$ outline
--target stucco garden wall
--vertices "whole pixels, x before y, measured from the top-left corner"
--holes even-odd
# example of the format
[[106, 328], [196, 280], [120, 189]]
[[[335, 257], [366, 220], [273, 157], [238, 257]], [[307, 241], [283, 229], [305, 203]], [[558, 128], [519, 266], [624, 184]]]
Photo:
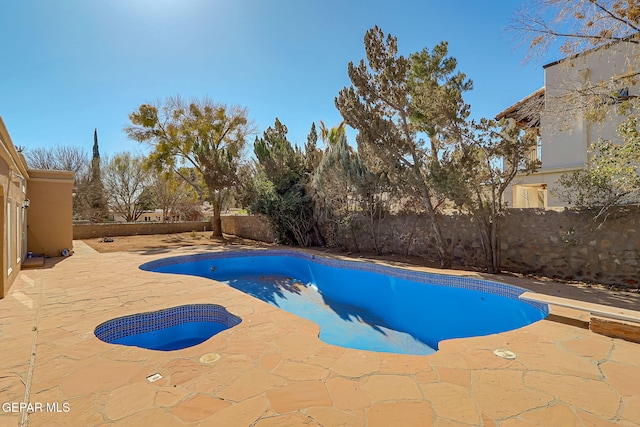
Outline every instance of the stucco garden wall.
[[222, 216], [222, 227], [224, 233], [246, 238], [270, 243], [274, 241], [274, 237], [269, 228], [268, 223], [264, 217], [253, 215], [240, 215], [236, 216]]
[[27, 219], [27, 250], [36, 254], [45, 254], [49, 256], [60, 256], [63, 249], [72, 249], [72, 215], [74, 176], [73, 172], [46, 170], [29, 170], [29, 177], [27, 181], [27, 195], [30, 200], [30, 206], [26, 209]]
[[[594, 213], [560, 209], [510, 209], [501, 224], [501, 253], [503, 269], [511, 272], [530, 273], [566, 279], [588, 280], [637, 288], [640, 281], [640, 208], [627, 208], [613, 212], [602, 226], [593, 221]], [[429, 225], [426, 218], [413, 215], [405, 216], [390, 216], [384, 219], [379, 240], [382, 247], [382, 252], [418, 256], [435, 261], [437, 256]], [[483, 268], [483, 254], [475, 223], [465, 215], [448, 215], [442, 219], [444, 235], [452, 245], [453, 264]], [[243, 237], [261, 240], [268, 231], [268, 224], [263, 218], [248, 216], [237, 216], [230, 222], [222, 222], [225, 233], [233, 234], [241, 230]], [[357, 249], [350, 236], [342, 235], [344, 245], [352, 251], [373, 251], [373, 240], [367, 227], [363, 226], [353, 234], [359, 239]]]
[[191, 222], [157, 223], [144, 222], [134, 223], [111, 223], [89, 224], [73, 224], [73, 239], [83, 239], [120, 236], [162, 234], [177, 233], [194, 231], [203, 231], [212, 229], [210, 221], [202, 222]]
[[[185, 222], [163, 223], [148, 222], [126, 223], [75, 224], [73, 226], [73, 239], [83, 239], [119, 236], [163, 234], [212, 230], [211, 221], [203, 221], [201, 222]], [[258, 216], [244, 216], [222, 215], [222, 227], [224, 233], [260, 241], [273, 242], [273, 238], [266, 221]]]

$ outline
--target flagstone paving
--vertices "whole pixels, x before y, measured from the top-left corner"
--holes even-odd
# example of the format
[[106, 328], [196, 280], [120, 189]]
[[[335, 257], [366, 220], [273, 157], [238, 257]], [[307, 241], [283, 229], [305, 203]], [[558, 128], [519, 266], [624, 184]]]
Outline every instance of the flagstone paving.
[[[191, 248], [157, 254], [129, 253], [98, 254], [78, 245], [72, 258], [48, 259], [43, 269], [22, 270], [7, 297], [0, 301], [0, 394], [3, 405], [0, 411], [0, 426], [208, 426], [470, 426], [640, 426], [640, 345], [602, 336], [577, 327], [545, 320], [517, 330], [489, 336], [444, 341], [435, 355], [415, 356], [371, 352], [335, 347], [318, 340], [318, 326], [222, 284], [202, 278], [139, 271], [138, 265], [157, 258], [203, 251]], [[218, 303], [243, 319], [241, 324], [216, 335], [200, 345], [177, 351], [164, 352], [106, 344], [92, 334], [97, 325], [115, 317], [193, 303]], [[49, 405], [49, 410], [11, 412], [10, 402]], [[516, 352], [516, 360], [505, 360], [492, 354], [498, 347]], [[163, 378], [150, 384], [145, 378], [158, 372]], [[200, 356], [209, 355], [209, 363], [200, 363]]]

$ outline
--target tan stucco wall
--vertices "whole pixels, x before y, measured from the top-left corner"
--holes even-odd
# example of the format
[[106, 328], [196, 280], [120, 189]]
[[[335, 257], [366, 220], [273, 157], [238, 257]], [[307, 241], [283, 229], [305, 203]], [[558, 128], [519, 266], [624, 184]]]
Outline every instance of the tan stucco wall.
[[251, 215], [247, 216], [243, 215], [233, 216], [229, 216], [222, 216], [222, 228], [224, 233], [230, 234], [240, 237], [271, 243], [275, 242], [275, 239], [270, 229], [268, 221], [266, 217], [259, 215]]
[[[145, 235], [177, 233], [196, 231], [204, 231], [212, 229], [210, 220], [202, 222], [186, 222], [164, 223], [143, 222], [127, 223], [110, 223], [88, 224], [77, 224], [73, 225], [73, 239], [86, 239], [120, 236]], [[223, 230], [224, 228], [224, 218], [223, 220]]]
[[[73, 239], [86, 239], [121, 236], [178, 233], [182, 232], [211, 230], [211, 221], [199, 221], [197, 222], [153, 223], [149, 222], [123, 223], [77, 224], [73, 225]], [[222, 228], [224, 233], [259, 241], [270, 242], [274, 241], [267, 219], [262, 216], [222, 215]]]
[[0, 298], [4, 297], [10, 289], [12, 283], [19, 273], [23, 256], [26, 250], [23, 240], [25, 228], [25, 222], [23, 204], [26, 197], [26, 179], [28, 175], [24, 159], [16, 150], [1, 117], [0, 120], [0, 222], [1, 226], [0, 247]]
[[38, 254], [44, 254], [48, 256], [59, 256], [63, 249], [72, 250], [73, 231], [72, 220], [72, 203], [74, 179], [74, 172], [58, 171], [29, 170], [29, 174], [27, 195], [31, 203], [27, 211], [27, 241], [28, 251]]

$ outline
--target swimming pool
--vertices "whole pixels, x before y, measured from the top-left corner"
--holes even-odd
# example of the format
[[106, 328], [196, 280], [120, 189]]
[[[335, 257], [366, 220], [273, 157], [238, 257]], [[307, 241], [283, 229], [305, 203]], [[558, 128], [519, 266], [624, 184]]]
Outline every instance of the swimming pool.
[[526, 289], [480, 279], [419, 272], [365, 262], [331, 259], [302, 252], [286, 250], [253, 250], [202, 254], [167, 258], [143, 264], [140, 268], [148, 271], [194, 275], [219, 281], [280, 308], [313, 321], [320, 326], [320, 339], [331, 344], [363, 350], [422, 355], [436, 352], [439, 342], [446, 339], [486, 335], [516, 329], [545, 318], [548, 313], [548, 305], [517, 299]]
[[240, 318], [228, 312], [225, 307], [215, 304], [189, 304], [155, 311], [123, 316], [103, 322], [95, 328], [94, 333], [97, 338], [106, 343], [137, 347], [154, 350], [169, 351], [183, 349], [200, 344], [220, 332], [235, 326], [241, 322]]

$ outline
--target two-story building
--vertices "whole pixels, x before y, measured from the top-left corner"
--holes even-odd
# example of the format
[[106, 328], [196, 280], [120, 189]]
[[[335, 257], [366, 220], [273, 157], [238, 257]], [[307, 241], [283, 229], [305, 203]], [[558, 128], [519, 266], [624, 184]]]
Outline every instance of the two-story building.
[[[640, 72], [640, 48], [635, 42], [620, 41], [551, 63], [544, 66], [544, 87], [499, 113], [496, 118], [512, 119], [518, 126], [536, 130], [539, 136], [539, 148], [529, 154], [541, 161], [541, 168], [534, 174], [516, 177], [510, 187], [505, 193], [505, 200], [509, 206], [518, 208], [533, 207], [559, 207], [567, 205], [556, 194], [559, 176], [587, 167], [591, 155], [590, 146], [601, 138], [614, 141], [618, 140], [616, 129], [627, 117], [618, 114], [616, 106], [619, 102], [638, 96], [640, 92], [640, 79], [634, 78], [633, 74]], [[605, 117], [597, 117], [598, 112], [606, 111]], [[607, 108], [597, 109], [598, 102]]]

